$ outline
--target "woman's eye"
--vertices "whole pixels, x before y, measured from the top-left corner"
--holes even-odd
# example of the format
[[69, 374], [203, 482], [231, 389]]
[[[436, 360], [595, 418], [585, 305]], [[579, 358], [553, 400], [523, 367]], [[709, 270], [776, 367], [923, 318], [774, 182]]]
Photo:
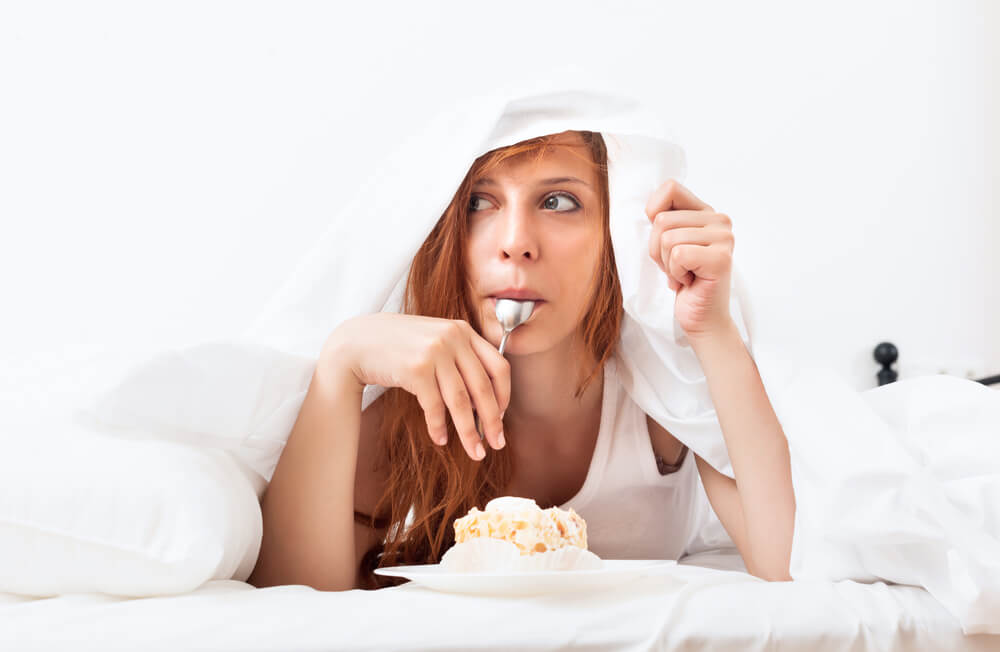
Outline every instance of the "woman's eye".
[[[573, 196], [565, 193], [558, 193], [546, 197], [543, 201], [543, 208], [560, 212], [570, 212], [579, 209], [580, 205]], [[476, 195], [470, 196], [469, 207], [469, 212], [475, 212], [489, 208], [492, 204], [483, 197]], [[563, 202], [559, 201], [562, 198]]]
[[479, 205], [479, 202], [485, 202], [484, 198], [477, 196], [471, 196], [470, 201], [469, 208], [470, 212], [474, 212], [485, 207]]
[[[543, 205], [546, 209], [557, 210], [557, 212], [569, 212], [577, 209], [580, 207], [578, 202], [570, 195], [563, 193], [559, 193], [548, 196], [543, 202]], [[557, 208], [559, 204], [558, 199], [562, 198], [568, 200], [567, 208], [560, 210]]]

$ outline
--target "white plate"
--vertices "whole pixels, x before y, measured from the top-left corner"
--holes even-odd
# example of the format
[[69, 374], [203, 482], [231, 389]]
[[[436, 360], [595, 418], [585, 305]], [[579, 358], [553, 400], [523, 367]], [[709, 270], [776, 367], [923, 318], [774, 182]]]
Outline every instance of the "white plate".
[[445, 592], [487, 595], [532, 595], [570, 591], [595, 590], [616, 587], [644, 575], [655, 573], [676, 565], [676, 560], [603, 560], [604, 567], [600, 569], [584, 570], [564, 570], [514, 573], [504, 572], [461, 573], [448, 571], [435, 564], [400, 566], [376, 569], [375, 573], [383, 576], [402, 577], [432, 589]]

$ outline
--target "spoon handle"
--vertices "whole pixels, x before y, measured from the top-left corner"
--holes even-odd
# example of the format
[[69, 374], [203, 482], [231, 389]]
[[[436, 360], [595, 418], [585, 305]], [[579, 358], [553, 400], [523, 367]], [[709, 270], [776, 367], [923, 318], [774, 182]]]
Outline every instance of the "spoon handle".
[[[499, 352], [502, 357], [506, 344], [507, 340], [512, 330], [506, 330], [503, 335], [499, 347]], [[474, 414], [476, 429], [481, 440], [485, 439], [478, 416], [478, 414], [474, 409]]]
[[506, 330], [503, 335], [499, 347], [499, 352], [502, 356], [509, 336], [513, 329], [509, 330]]

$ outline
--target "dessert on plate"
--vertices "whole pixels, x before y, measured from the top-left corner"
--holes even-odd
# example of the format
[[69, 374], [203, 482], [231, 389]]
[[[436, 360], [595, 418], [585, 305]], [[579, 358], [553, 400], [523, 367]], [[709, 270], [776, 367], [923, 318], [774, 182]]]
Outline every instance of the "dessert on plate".
[[491, 500], [482, 512], [474, 506], [464, 517], [455, 520], [454, 524], [456, 543], [461, 543], [479, 537], [484, 537], [508, 541], [517, 547], [521, 555], [537, 554], [559, 549], [565, 546], [575, 546], [583, 549], [587, 548], [586, 522], [573, 509], [565, 510], [555, 507], [542, 510], [534, 500], [507, 496]]
[[601, 568], [603, 564], [600, 558], [588, 550], [585, 520], [572, 509], [564, 510], [557, 507], [541, 509], [534, 500], [509, 496], [491, 500], [482, 511], [474, 507], [464, 516], [454, 520], [455, 545], [446, 552], [441, 561], [441, 566], [448, 570], [460, 572], [486, 572], [570, 570], [589, 570]]

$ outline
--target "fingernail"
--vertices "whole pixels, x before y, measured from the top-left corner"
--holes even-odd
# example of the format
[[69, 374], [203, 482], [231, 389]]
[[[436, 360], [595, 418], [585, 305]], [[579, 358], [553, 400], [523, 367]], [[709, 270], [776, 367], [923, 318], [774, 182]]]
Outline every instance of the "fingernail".
[[503, 433], [502, 430], [499, 434], [497, 439], [499, 447], [502, 448], [505, 446], [505, 438]]
[[484, 458], [486, 453], [482, 443], [478, 443], [475, 450], [477, 458], [480, 460]]

